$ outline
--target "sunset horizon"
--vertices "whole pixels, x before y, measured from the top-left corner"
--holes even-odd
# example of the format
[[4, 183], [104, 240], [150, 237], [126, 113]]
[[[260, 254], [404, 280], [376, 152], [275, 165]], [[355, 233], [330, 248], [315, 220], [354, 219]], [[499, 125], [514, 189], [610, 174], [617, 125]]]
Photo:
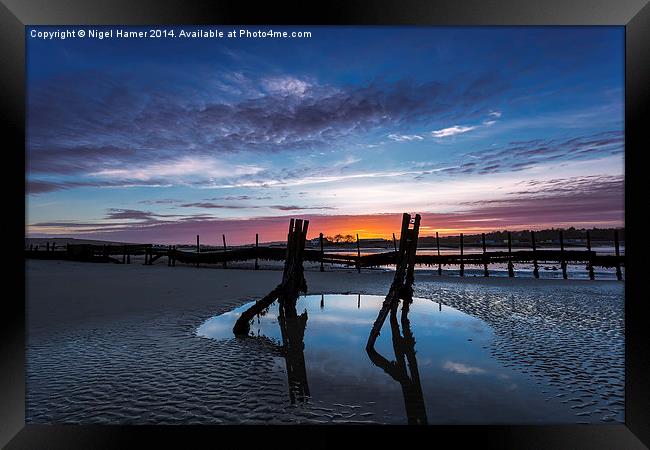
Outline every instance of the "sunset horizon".
[[[422, 235], [571, 227], [624, 227], [623, 32], [614, 28], [594, 29], [585, 34], [573, 29], [499, 29], [345, 28], [328, 35], [329, 27], [319, 27], [310, 40], [97, 40], [29, 41], [28, 66], [26, 236], [169, 243], [193, 242], [197, 233], [205, 243], [220, 243], [224, 233], [232, 246], [250, 243], [258, 233], [264, 241], [284, 240], [289, 217], [310, 219], [309, 237], [340, 233], [369, 238], [389, 238], [398, 233], [402, 212], [422, 214]], [[173, 54], [176, 64], [168, 64], [168, 54]]]

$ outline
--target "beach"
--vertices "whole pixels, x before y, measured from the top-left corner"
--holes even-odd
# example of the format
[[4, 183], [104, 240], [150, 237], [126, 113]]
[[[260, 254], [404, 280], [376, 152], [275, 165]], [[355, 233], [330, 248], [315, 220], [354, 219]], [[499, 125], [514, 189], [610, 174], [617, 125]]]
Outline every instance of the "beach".
[[[265, 343], [252, 340], [216, 341], [196, 336], [196, 329], [207, 319], [264, 296], [281, 281], [282, 271], [187, 266], [98, 264], [76, 262], [28, 260], [26, 264], [27, 380], [27, 423], [290, 423], [373, 422], [373, 414], [362, 405], [313, 403], [299, 409], [286, 402], [286, 378], [278, 367], [278, 357], [271, 358], [257, 348]], [[494, 331], [486, 350], [501, 364], [524, 375], [554, 402], [567, 405], [567, 417], [552, 419], [563, 423], [623, 421], [624, 329], [624, 283], [612, 281], [533, 279], [498, 277], [444, 277], [416, 270], [414, 295], [478, 318]], [[393, 277], [392, 271], [343, 269], [320, 271], [308, 266], [305, 271], [309, 294], [352, 293], [366, 295], [386, 295]]]

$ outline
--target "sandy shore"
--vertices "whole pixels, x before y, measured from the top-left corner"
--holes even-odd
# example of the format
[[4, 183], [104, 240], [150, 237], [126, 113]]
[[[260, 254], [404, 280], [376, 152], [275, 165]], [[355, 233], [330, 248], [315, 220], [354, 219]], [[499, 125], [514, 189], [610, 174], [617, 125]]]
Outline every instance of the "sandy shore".
[[[258, 344], [197, 338], [195, 329], [206, 320], [266, 294], [281, 281], [282, 270], [227, 269], [203, 267], [130, 264], [123, 265], [31, 260], [26, 262], [27, 318], [27, 419], [29, 423], [260, 423], [329, 422], [356, 414], [342, 406], [329, 406], [329, 413], [318, 409], [318, 405], [301, 410], [286, 407], [286, 378], [261, 351], [247, 347]], [[567, 404], [578, 422], [622, 421], [624, 382], [624, 284], [616, 281], [560, 280], [521, 278], [441, 277], [428, 271], [415, 271], [415, 294], [481, 319], [495, 331], [489, 352], [503, 364], [531, 377], [548, 396]], [[376, 270], [357, 273], [355, 269], [320, 272], [312, 266], [305, 273], [310, 294], [347, 293], [385, 295], [394, 276], [391, 271]]]
[[[223, 269], [208, 267], [179, 266], [172, 268], [162, 265], [144, 266], [135, 262], [129, 265], [97, 264], [76, 262], [29, 260], [26, 264], [27, 324], [29, 333], [46, 333], [79, 325], [113, 320], [126, 316], [165, 312], [192, 312], [207, 310], [220, 311], [264, 296], [281, 281], [282, 273], [279, 266], [277, 270]], [[354, 269], [319, 272], [315, 266], [304, 271], [310, 294], [355, 292], [356, 293], [381, 295], [387, 292], [393, 277], [393, 272], [380, 270], [364, 271], [360, 274]], [[610, 281], [564, 280], [547, 280], [470, 277], [440, 277], [429, 272], [416, 272], [416, 293], [424, 294], [417, 285], [433, 283], [489, 286], [552, 287], [612, 285]], [[437, 300], [434, 295], [425, 295], [427, 299]]]

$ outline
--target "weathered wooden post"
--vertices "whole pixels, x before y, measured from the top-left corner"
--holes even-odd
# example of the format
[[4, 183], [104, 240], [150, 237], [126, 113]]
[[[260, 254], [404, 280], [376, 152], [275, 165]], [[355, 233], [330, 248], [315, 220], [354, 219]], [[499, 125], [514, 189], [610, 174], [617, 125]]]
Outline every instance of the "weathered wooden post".
[[[440, 257], [440, 249], [439, 234], [436, 230], [436, 237], [437, 253], [438, 257]], [[439, 276], [443, 275], [442, 274], [442, 265], [439, 258], [438, 271]]]
[[172, 265], [172, 246], [170, 245], [168, 246], [168, 250], [167, 257], [168, 267], [171, 267]]
[[127, 246], [127, 264], [131, 264], [131, 248]]
[[46, 252], [49, 252], [50, 250], [50, 245], [48, 240], [46, 243]]
[[196, 236], [196, 266], [198, 269], [199, 265], [199, 261], [200, 245], [200, 238], [198, 234]]
[[563, 279], [568, 279], [567, 270], [567, 265], [564, 254], [564, 245], [563, 234], [563, 230], [560, 230], [559, 233], [560, 242], [561, 264]]
[[399, 249], [395, 274], [389, 292], [384, 301], [371, 330], [366, 346], [367, 352], [372, 352], [376, 340], [379, 335], [383, 324], [390, 310], [395, 307], [401, 297], [407, 301], [412, 297], [412, 285], [414, 277], [414, 266], [418, 240], [420, 221], [420, 214], [416, 215], [413, 225], [413, 229], [409, 229], [411, 216], [405, 212], [403, 215]]
[[259, 256], [258, 252], [259, 244], [259, 237], [258, 233], [256, 233], [255, 248], [255, 267], [254, 265], [255, 270], [259, 270], [258, 258]]
[[324, 250], [323, 233], [320, 233], [319, 235], [320, 251], [320, 272], [324, 272], [324, 265], [323, 261], [324, 255]]
[[356, 236], [357, 242], [357, 267], [358, 273], [361, 273], [361, 264], [360, 245], [359, 236], [357, 232]]
[[247, 335], [250, 329], [249, 322], [258, 314], [276, 300], [280, 301], [280, 313], [293, 309], [292, 315], [295, 311], [295, 302], [300, 292], [307, 292], [307, 285], [304, 276], [303, 257], [309, 221], [300, 219], [291, 219], [287, 239], [287, 250], [283, 274], [281, 283], [268, 294], [240, 315], [233, 328], [233, 333], [238, 336]]
[[590, 235], [590, 233], [588, 229], [586, 232], [587, 249], [590, 253], [589, 258], [587, 265], [590, 280], [594, 280], [595, 279], [595, 275], [593, 267], [593, 261], [591, 253], [592, 249]]
[[172, 252], [172, 267], [175, 267], [176, 263], [176, 245], [173, 245]]
[[123, 256], [122, 263], [125, 264], [126, 264], [126, 254], [127, 252], [126, 245], [123, 245]]
[[615, 254], [617, 258], [616, 263], [616, 272], [617, 280], [621, 281], [622, 279], [622, 273], [620, 263], [620, 252], [619, 239], [619, 235], [618, 230], [615, 230]]
[[413, 228], [406, 231], [409, 235], [410, 245], [408, 251], [406, 255], [408, 257], [407, 264], [407, 272], [405, 280], [405, 284], [410, 292], [411, 291], [414, 278], [414, 270], [416, 258], [416, 254], [418, 241], [419, 237], [419, 232], [421, 217], [418, 213], [413, 220]]
[[512, 247], [511, 236], [511, 232], [508, 232], [508, 273], [509, 277], [514, 277], [514, 267], [512, 261]]
[[29, 249], [31, 251], [33, 251], [33, 244], [30, 244]]
[[463, 252], [463, 233], [460, 233], [460, 276], [463, 277], [464, 277], [464, 271]]
[[488, 259], [486, 249], [486, 244], [485, 233], [482, 233], [482, 246], [483, 252], [484, 272], [484, 277], [489, 277], [488, 266]]
[[323, 309], [324, 307], [324, 294], [321, 294], [320, 308]]
[[223, 268], [226, 269], [227, 269], [227, 250], [225, 234], [222, 234], [223, 245], [224, 255]]
[[534, 278], [538, 279], [539, 277], [538, 260], [537, 262], [536, 244], [535, 235], [534, 231], [531, 231], [531, 238], [533, 254], [533, 267], [534, 265], [533, 272]]

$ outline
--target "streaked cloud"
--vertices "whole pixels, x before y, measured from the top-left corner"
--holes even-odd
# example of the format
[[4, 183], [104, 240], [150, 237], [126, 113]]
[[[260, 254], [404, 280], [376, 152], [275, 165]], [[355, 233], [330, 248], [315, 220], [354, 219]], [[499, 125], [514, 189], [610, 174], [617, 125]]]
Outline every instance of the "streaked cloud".
[[431, 135], [437, 138], [440, 138], [452, 136], [465, 133], [475, 129], [477, 126], [464, 126], [456, 125], [451, 127], [445, 128], [431, 132]]
[[422, 136], [418, 135], [405, 135], [393, 134], [389, 134], [388, 137], [390, 139], [398, 142], [409, 141], [420, 141], [424, 139]]

